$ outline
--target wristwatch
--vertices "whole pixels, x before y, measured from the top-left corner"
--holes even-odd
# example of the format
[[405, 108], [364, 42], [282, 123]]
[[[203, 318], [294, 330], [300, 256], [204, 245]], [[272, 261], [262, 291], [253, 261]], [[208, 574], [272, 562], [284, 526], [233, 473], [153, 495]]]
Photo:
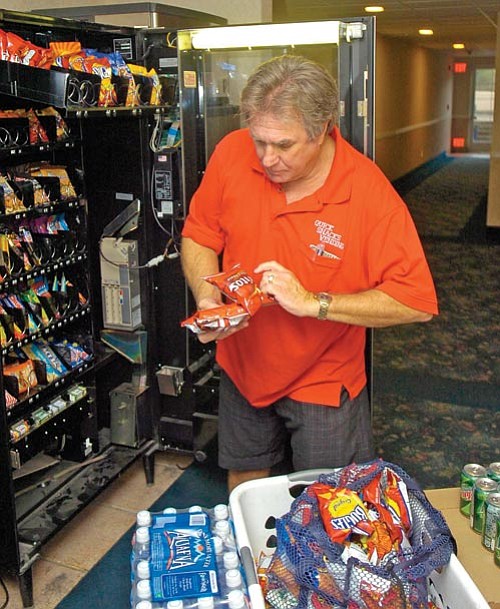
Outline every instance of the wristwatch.
[[327, 319], [327, 315], [330, 304], [332, 300], [332, 296], [327, 293], [322, 292], [313, 294], [315, 298], [319, 303], [319, 309], [317, 319], [323, 321]]

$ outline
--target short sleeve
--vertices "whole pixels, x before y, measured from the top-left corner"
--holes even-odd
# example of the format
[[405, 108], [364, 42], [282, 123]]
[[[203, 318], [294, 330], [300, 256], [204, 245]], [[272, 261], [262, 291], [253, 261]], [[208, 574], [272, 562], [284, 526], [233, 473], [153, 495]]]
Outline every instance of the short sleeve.
[[370, 237], [369, 255], [370, 283], [398, 301], [412, 308], [434, 315], [438, 313], [438, 308], [436, 292], [430, 269], [419, 237], [415, 225], [405, 204], [401, 204], [392, 209], [387, 216], [380, 221]]
[[189, 238], [201, 245], [212, 249], [218, 254], [223, 250], [225, 242], [224, 235], [220, 225], [221, 208], [223, 189], [218, 152], [216, 148], [209, 161], [201, 183], [191, 199], [188, 214], [183, 227], [182, 236]]

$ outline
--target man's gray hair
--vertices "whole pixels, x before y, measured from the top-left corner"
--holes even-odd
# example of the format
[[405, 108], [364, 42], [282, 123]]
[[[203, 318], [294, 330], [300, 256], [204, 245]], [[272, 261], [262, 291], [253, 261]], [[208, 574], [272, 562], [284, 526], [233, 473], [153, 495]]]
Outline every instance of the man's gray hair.
[[338, 91], [335, 79], [323, 66], [302, 56], [290, 55], [283, 55], [271, 59], [261, 64], [250, 76], [242, 92], [241, 101], [241, 113], [246, 123], [251, 123], [252, 119], [261, 114], [268, 113], [280, 119], [300, 120], [311, 140], [322, 133], [327, 122], [329, 132], [338, 121]]

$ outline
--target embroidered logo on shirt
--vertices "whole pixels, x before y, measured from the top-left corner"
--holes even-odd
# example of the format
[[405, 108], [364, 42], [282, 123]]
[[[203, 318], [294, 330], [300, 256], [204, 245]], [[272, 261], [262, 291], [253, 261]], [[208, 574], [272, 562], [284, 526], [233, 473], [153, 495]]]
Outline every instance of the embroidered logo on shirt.
[[313, 250], [315, 257], [318, 256], [329, 258], [333, 259], [340, 260], [340, 257], [332, 253], [325, 250], [325, 245], [323, 244], [310, 244], [309, 247]]
[[319, 238], [319, 244], [310, 244], [310, 248], [314, 251], [315, 255], [340, 260], [341, 257], [326, 249], [327, 245], [334, 247], [342, 252], [345, 247], [343, 240], [343, 236], [339, 233], [335, 231], [334, 225], [320, 220], [315, 220], [314, 225]]

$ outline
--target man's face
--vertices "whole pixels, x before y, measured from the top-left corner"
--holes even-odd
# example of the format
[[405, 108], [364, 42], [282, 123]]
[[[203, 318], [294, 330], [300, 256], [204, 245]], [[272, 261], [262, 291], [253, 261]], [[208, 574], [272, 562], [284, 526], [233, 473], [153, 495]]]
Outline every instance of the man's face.
[[249, 125], [250, 134], [254, 142], [258, 158], [270, 180], [280, 184], [296, 181], [309, 176], [314, 169], [320, 152], [320, 145], [324, 138], [323, 134], [311, 141], [300, 120], [287, 119], [281, 120], [272, 115], [262, 114], [252, 119]]

